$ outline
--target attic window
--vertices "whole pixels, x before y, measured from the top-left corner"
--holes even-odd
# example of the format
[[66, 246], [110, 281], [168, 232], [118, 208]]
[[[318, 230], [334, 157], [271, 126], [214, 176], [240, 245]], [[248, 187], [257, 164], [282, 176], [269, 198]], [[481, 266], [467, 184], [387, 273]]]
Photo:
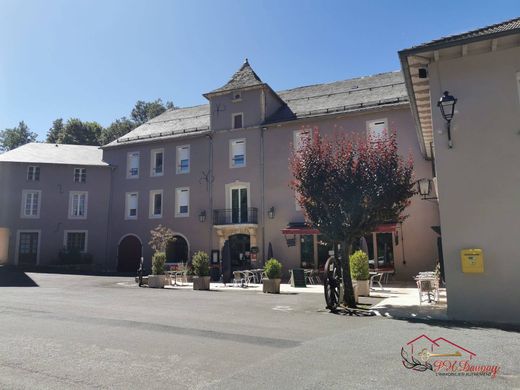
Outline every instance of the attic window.
[[233, 91], [232, 97], [232, 101], [234, 102], [238, 102], [242, 100], [242, 96], [240, 91], [235, 91], [234, 93]]
[[236, 114], [232, 114], [232, 121], [233, 129], [239, 129], [243, 127], [243, 114], [241, 113], [234, 113]]

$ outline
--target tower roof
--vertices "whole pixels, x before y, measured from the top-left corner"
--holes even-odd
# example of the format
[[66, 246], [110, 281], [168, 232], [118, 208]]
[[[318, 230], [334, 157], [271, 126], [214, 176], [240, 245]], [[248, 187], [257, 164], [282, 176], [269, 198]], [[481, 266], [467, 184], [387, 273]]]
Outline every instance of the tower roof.
[[206, 96], [223, 92], [263, 85], [264, 84], [257, 74], [254, 71], [246, 58], [244, 62], [238, 71], [234, 73], [230, 80], [223, 86], [203, 95]]

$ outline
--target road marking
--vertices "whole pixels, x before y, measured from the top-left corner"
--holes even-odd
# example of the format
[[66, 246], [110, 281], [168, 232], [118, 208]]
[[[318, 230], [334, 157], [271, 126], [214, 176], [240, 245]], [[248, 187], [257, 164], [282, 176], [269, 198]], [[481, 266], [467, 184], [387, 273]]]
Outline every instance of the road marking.
[[289, 306], [276, 306], [271, 309], [279, 311], [285, 311], [285, 312], [294, 310]]

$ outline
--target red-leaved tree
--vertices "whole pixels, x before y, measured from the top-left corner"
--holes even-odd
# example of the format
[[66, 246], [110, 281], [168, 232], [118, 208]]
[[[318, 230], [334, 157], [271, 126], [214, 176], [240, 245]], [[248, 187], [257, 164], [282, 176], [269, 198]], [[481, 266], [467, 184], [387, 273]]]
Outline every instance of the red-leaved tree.
[[291, 157], [290, 165], [294, 178], [290, 186], [298, 193], [298, 201], [308, 221], [330, 240], [334, 242], [335, 251], [339, 242], [341, 250], [341, 264], [344, 288], [343, 303], [350, 307], [355, 307], [349, 260], [353, 243], [365, 235], [374, 231], [377, 226], [385, 223], [402, 221], [406, 216], [402, 213], [408, 205], [410, 197], [414, 194], [413, 187], [413, 163], [411, 157], [407, 160], [399, 155], [395, 134], [388, 133], [378, 138], [349, 135], [324, 138], [314, 131], [315, 135], [304, 141]]

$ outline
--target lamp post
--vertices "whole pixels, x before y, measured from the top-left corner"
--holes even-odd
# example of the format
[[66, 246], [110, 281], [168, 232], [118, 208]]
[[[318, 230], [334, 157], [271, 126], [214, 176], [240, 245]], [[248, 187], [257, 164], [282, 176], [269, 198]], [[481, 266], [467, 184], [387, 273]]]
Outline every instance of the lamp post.
[[204, 210], [202, 210], [198, 216], [199, 220], [199, 222], [203, 223], [204, 221], [205, 223], [206, 217], [206, 211]]
[[448, 145], [450, 149], [453, 146], [451, 138], [451, 121], [454, 115], [454, 111], [457, 99], [450, 95], [448, 91], [444, 91], [443, 95], [439, 100], [437, 104], [441, 111], [442, 116], [447, 123], [448, 141]]
[[274, 219], [275, 215], [275, 210], [274, 206], [272, 207], [268, 210], [268, 215], [269, 219]]
[[430, 195], [431, 191], [432, 184], [432, 180], [428, 178], [424, 178], [417, 180], [417, 191], [421, 196], [423, 200], [427, 200], [438, 199], [435, 197], [427, 197]]

